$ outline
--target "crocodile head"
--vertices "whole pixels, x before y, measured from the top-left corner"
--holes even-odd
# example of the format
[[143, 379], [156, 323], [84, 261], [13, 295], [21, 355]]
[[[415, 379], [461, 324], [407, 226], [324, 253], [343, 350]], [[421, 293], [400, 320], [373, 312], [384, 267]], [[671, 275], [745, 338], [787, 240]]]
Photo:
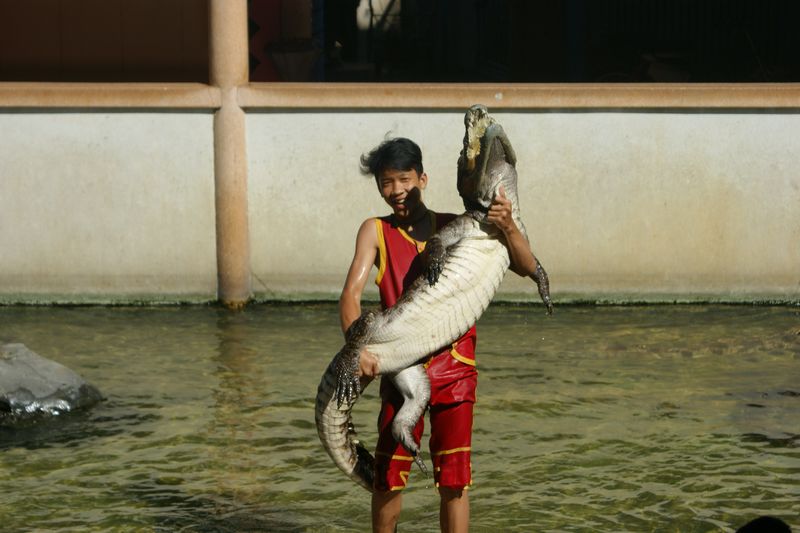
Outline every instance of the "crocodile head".
[[503, 185], [506, 195], [516, 197], [516, 172], [514, 168], [516, 156], [502, 127], [489, 115], [486, 107], [479, 104], [469, 108], [464, 117], [465, 131], [462, 150], [458, 161], [457, 182], [458, 191], [467, 210], [485, 212], [487, 211], [500, 185]]

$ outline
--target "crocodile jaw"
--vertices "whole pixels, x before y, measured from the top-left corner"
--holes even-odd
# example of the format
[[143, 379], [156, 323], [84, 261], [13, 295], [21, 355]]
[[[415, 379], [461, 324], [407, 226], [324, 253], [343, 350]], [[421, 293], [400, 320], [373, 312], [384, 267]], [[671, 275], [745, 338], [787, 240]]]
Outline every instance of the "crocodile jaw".
[[502, 128], [488, 113], [487, 107], [481, 105], [474, 105], [464, 114], [465, 132], [462, 150], [458, 161], [457, 188], [467, 210], [487, 211], [497, 191], [502, 177], [491, 171], [496, 162], [508, 162], [513, 165], [512, 158], [506, 153], [501, 140], [504, 135]]

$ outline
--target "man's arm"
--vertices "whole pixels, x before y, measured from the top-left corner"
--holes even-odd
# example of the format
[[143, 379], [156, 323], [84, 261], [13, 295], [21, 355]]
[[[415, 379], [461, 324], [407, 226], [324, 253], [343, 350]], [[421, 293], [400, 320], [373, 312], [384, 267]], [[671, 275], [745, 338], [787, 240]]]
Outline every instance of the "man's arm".
[[537, 271], [538, 262], [531, 249], [528, 241], [518, 228], [512, 217], [512, 201], [506, 198], [504, 189], [501, 187], [493, 200], [488, 213], [487, 219], [501, 229], [504, 235], [509, 252], [511, 263], [509, 268], [514, 272], [523, 277], [531, 276]]
[[546, 273], [531, 250], [529, 242], [517, 226], [511, 214], [512, 202], [506, 198], [504, 189], [500, 187], [498, 195], [493, 199], [487, 218], [491, 222], [500, 228], [504, 235], [509, 252], [511, 262], [510, 269], [522, 277], [529, 277], [536, 283], [539, 294], [546, 307], [547, 314], [552, 314], [553, 307], [549, 291], [549, 280]]
[[[339, 301], [339, 310], [341, 326], [343, 333], [361, 316], [361, 296], [368, 280], [371, 269], [375, 262], [378, 251], [378, 239], [374, 219], [367, 219], [360, 227], [357, 235], [355, 251]], [[378, 374], [378, 360], [371, 354], [365, 350], [361, 353], [359, 365], [359, 375], [373, 377]]]
[[346, 332], [349, 327], [361, 314], [361, 297], [369, 276], [372, 267], [375, 263], [378, 249], [377, 235], [374, 225], [374, 219], [366, 219], [360, 227], [357, 236], [354, 256], [351, 263], [339, 301], [339, 310], [342, 332]]

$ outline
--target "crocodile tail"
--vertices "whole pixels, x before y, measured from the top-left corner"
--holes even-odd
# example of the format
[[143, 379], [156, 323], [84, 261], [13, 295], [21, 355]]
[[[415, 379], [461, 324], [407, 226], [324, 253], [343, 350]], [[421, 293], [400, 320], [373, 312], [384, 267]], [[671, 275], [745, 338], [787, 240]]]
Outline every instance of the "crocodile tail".
[[370, 492], [373, 491], [375, 475], [375, 459], [366, 447], [358, 440], [354, 441], [355, 449], [358, 459], [356, 465], [358, 483], [367, 488]]
[[364, 445], [358, 440], [351, 416], [352, 404], [338, 407], [335, 396], [336, 384], [335, 367], [333, 361], [327, 368], [321, 379], [317, 393], [315, 411], [316, 426], [319, 438], [325, 450], [337, 466], [341, 470], [356, 483], [360, 485], [369, 491], [373, 491], [374, 472], [375, 472], [374, 458]]

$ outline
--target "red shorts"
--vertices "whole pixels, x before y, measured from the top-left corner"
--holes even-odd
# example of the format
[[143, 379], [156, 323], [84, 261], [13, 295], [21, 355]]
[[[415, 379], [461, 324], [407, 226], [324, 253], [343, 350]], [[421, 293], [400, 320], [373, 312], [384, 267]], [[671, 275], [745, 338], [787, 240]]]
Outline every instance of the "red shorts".
[[[447, 351], [433, 357], [426, 368], [431, 384], [431, 399], [429, 405], [431, 429], [429, 444], [434, 470], [435, 486], [462, 489], [471, 485], [471, 462], [470, 458], [473, 408], [477, 383], [476, 366], [457, 360]], [[382, 404], [378, 422], [379, 437], [376, 449], [376, 472], [374, 488], [379, 491], [401, 490], [405, 488], [410, 471], [414, 463], [409, 453], [391, 436], [391, 424], [396, 412], [404, 400], [389, 379], [382, 380], [380, 389]], [[415, 440], [419, 445], [424, 429], [424, 417], [421, 417], [413, 432]]]

